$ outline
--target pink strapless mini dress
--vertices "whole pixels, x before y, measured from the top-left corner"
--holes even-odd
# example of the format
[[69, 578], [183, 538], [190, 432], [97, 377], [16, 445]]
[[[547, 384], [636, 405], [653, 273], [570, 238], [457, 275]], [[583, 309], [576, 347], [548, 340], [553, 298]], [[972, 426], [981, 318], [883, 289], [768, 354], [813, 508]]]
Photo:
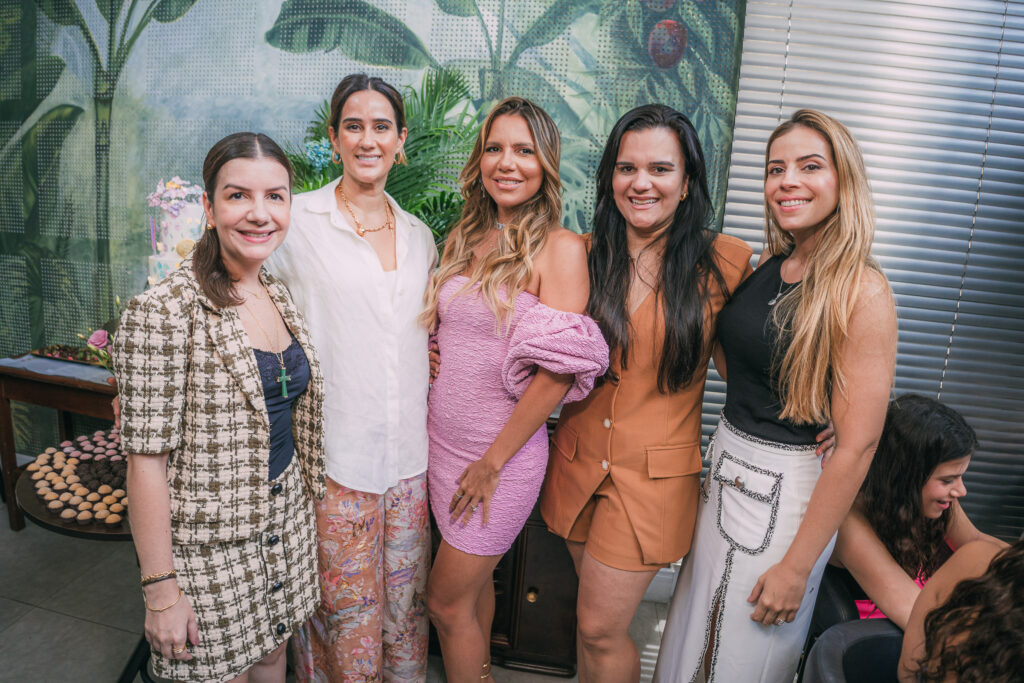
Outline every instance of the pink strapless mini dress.
[[523, 527], [538, 498], [548, 459], [548, 438], [543, 425], [503, 467], [498, 486], [491, 500], [489, 524], [482, 524], [482, 509], [473, 515], [468, 524], [451, 523], [448, 508], [463, 470], [487, 451], [507, 421], [539, 366], [558, 374], [574, 374], [574, 380], [562, 403], [583, 400], [608, 367], [608, 347], [595, 321], [584, 315], [560, 311], [542, 304], [537, 297], [524, 291], [516, 297], [514, 312], [496, 328], [495, 317], [474, 289], [460, 292], [466, 276], [454, 276], [443, 285], [439, 293], [437, 342], [443, 362], [428, 397], [429, 464], [428, 469], [429, 500], [438, 527], [448, 545], [470, 554], [486, 556], [501, 555], [508, 550]]

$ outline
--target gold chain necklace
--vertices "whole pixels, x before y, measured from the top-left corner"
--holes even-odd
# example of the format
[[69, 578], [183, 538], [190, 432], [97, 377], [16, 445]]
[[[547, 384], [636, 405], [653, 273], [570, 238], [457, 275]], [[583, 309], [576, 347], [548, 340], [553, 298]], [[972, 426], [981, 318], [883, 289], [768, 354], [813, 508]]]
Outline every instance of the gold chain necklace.
[[[292, 378], [287, 374], [283, 356], [283, 350], [281, 351], [270, 351], [277, 359], [280, 367], [279, 374], [276, 380], [281, 386], [281, 394], [282, 398], [288, 398], [288, 389], [287, 382]], [[256, 315], [252, 311], [248, 306], [246, 301], [243, 300], [242, 305], [249, 314], [265, 338], [268, 344], [270, 344], [270, 337]], [[273, 346], [279, 348], [279, 338], [278, 329], [275, 323], [274, 327], [275, 331]]]
[[367, 228], [362, 225], [356, 217], [352, 208], [344, 192], [341, 180], [336, 187], [336, 194], [344, 204], [349, 214], [356, 226], [357, 234], [361, 237], [368, 233], [375, 232], [385, 229], [393, 230], [392, 218], [393, 218], [389, 202], [385, 201], [385, 222], [381, 225], [375, 228]]

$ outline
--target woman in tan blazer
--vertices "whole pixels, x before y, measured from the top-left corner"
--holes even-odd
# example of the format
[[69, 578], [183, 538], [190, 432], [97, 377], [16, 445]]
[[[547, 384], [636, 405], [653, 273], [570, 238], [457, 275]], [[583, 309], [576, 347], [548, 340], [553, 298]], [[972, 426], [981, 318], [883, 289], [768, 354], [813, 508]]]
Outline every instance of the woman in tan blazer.
[[644, 105], [624, 115], [612, 130], [597, 172], [598, 197], [589, 258], [591, 289], [588, 310], [600, 325], [611, 350], [611, 366], [603, 384], [581, 402], [565, 406], [556, 431], [540, 506], [548, 528], [566, 539], [580, 579], [577, 613], [580, 681], [636, 681], [639, 677], [639, 655], [626, 629], [655, 572], [687, 554], [693, 532], [701, 468], [700, 436], [703, 389], [714, 335], [716, 315], [733, 290], [750, 272], [751, 249], [743, 241], [708, 230], [713, 214], [700, 143], [690, 121], [665, 105]]

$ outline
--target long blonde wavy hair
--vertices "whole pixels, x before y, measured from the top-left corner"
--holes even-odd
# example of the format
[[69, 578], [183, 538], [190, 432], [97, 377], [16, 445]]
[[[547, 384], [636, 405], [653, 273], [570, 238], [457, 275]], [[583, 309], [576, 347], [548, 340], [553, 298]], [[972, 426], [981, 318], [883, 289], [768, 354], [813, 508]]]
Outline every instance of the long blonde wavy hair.
[[[860, 148], [849, 130], [837, 120], [819, 111], [802, 108], [775, 129], [768, 140], [765, 153], [765, 180], [767, 175], [771, 146], [776, 139], [797, 127], [804, 127], [820, 133], [830, 146], [838, 180], [838, 202], [835, 210], [825, 221], [806, 266], [801, 285], [787, 293], [773, 310], [773, 321], [790, 344], [774, 361], [780, 378], [781, 417], [797, 423], [824, 424], [830, 419], [830, 398], [832, 390], [845, 391], [846, 377], [838, 361], [841, 347], [847, 336], [849, 323], [865, 270], [875, 270], [885, 280], [884, 273], [870, 254], [875, 228], [874, 204]], [[765, 196], [766, 241], [770, 254], [784, 256], [794, 249], [794, 239], [780, 228]]]
[[[460, 175], [461, 193], [465, 201], [462, 216], [449, 233], [439, 266], [425, 295], [425, 308], [420, 320], [432, 330], [437, 325], [438, 291], [446, 281], [459, 274], [468, 274], [468, 280], [456, 295], [478, 286], [484, 302], [495, 314], [498, 325], [513, 312], [515, 300], [531, 280], [534, 270], [534, 259], [543, 247], [549, 230], [561, 222], [561, 184], [559, 176], [560, 140], [558, 129], [547, 113], [524, 97], [509, 97], [496, 105], [486, 118], [472, 152]], [[516, 216], [502, 231], [496, 247], [468, 272], [474, 256], [473, 250], [498, 223], [498, 207], [486, 191], [482, 181], [480, 164], [494, 120], [503, 115], [520, 116], [528, 126], [543, 173], [541, 185], [537, 193], [518, 207]]]

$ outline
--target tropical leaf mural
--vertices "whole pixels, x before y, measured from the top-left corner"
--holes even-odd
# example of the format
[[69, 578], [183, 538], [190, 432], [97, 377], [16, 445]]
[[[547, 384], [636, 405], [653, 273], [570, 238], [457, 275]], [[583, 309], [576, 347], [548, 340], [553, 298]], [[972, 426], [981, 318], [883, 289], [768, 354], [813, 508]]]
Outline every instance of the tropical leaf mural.
[[[663, 102], [684, 112], [693, 120], [709, 158], [711, 189], [719, 210], [724, 206], [726, 160], [730, 154], [744, 7], [744, 0], [539, 0], [531, 3], [502, 0], [433, 0], [440, 13], [463, 19], [476, 19], [477, 31], [487, 52], [471, 57], [430, 51], [413, 28], [368, 0], [286, 0], [265, 39], [276, 48], [295, 53], [340, 51], [362, 64], [412, 70], [441, 66], [461, 72], [472, 85], [473, 104], [483, 112], [505, 96], [516, 94], [532, 98], [553, 116], [563, 135], [562, 173], [565, 186], [565, 221], [571, 229], [587, 231], [593, 203], [592, 179], [602, 147], [613, 122], [632, 107], [649, 102]], [[552, 65], [556, 60], [552, 44], [558, 41], [560, 51], [568, 44], [574, 66], [570, 71]]]

